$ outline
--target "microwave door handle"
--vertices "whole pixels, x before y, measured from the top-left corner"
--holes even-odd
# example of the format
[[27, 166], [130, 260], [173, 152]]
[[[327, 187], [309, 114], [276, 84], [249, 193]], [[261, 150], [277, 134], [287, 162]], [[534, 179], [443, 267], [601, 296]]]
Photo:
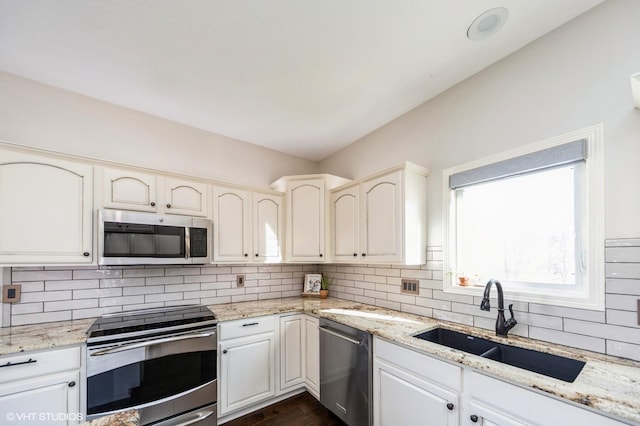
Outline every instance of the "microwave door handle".
[[191, 247], [190, 234], [190, 227], [185, 227], [185, 259], [189, 260], [190, 256]]
[[173, 337], [161, 339], [156, 339], [148, 341], [122, 345], [106, 349], [91, 353], [90, 356], [100, 356], [109, 354], [133, 349], [178, 341], [191, 339], [198, 338], [204, 338], [209, 337], [216, 334], [214, 331], [209, 333], [204, 333], [192, 335]]

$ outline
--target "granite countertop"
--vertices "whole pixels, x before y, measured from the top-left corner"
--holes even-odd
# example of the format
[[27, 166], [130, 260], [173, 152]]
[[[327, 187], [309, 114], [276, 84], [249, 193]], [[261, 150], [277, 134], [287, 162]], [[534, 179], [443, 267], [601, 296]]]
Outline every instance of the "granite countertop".
[[[289, 298], [208, 306], [221, 321], [226, 321], [268, 315], [300, 312], [330, 319], [363, 330], [397, 344], [455, 363], [461, 364], [516, 384], [529, 387], [626, 420], [640, 423], [640, 362], [633, 361], [517, 336], [510, 336], [507, 341], [497, 337], [491, 331], [339, 299], [298, 298]], [[500, 363], [412, 337], [416, 333], [429, 330], [439, 326], [499, 342], [568, 357], [587, 362], [575, 382], [569, 383]], [[70, 321], [4, 328], [0, 329], [0, 355], [82, 343], [86, 340], [86, 332], [94, 319]]]
[[95, 320], [94, 318], [80, 320], [53, 322], [40, 324], [28, 325], [0, 328], [0, 355], [13, 354], [26, 351], [52, 348], [83, 343], [86, 341], [86, 333], [88, 329]]
[[83, 423], [79, 426], [139, 426], [140, 422], [139, 412], [136, 410], [129, 410], [127, 411], [121, 412], [106, 416], [95, 419], [88, 422]]

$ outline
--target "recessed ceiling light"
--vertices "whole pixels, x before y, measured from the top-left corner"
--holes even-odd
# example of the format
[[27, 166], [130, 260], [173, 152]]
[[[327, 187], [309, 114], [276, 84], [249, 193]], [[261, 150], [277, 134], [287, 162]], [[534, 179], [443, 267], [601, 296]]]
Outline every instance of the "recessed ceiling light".
[[508, 18], [509, 12], [506, 8], [498, 7], [500, 8], [494, 8], [487, 11], [478, 16], [470, 25], [467, 32], [467, 37], [471, 40], [479, 40], [487, 38], [498, 31], [504, 24]]

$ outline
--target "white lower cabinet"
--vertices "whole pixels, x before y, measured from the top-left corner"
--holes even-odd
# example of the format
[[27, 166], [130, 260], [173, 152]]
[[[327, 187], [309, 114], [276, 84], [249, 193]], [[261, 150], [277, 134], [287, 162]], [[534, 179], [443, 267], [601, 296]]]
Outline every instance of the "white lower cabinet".
[[219, 334], [218, 403], [219, 417], [224, 417], [223, 422], [249, 412], [253, 409], [287, 397], [306, 388], [314, 397], [319, 398], [319, 351], [318, 318], [303, 314], [283, 314], [223, 322], [219, 323]]
[[260, 317], [237, 321], [223, 322], [219, 325], [220, 342], [218, 346], [220, 367], [219, 372], [219, 394], [218, 403], [220, 415], [224, 415], [275, 396], [276, 388], [275, 336], [277, 323], [275, 317]]
[[305, 330], [304, 315], [297, 314], [295, 315], [284, 316], [280, 318], [280, 380], [279, 391], [283, 391], [303, 385], [305, 379], [304, 334]]
[[319, 335], [318, 328], [319, 322], [318, 318], [303, 314], [284, 315], [280, 319], [280, 393], [306, 387], [309, 392], [319, 399]]
[[80, 349], [76, 347], [55, 350], [23, 353], [15, 355], [0, 357], [0, 364], [2, 368], [0, 375], [0, 423], [4, 424], [6, 418], [7, 423], [49, 425], [77, 425], [83, 418], [80, 412], [80, 394], [79, 390], [80, 378]]
[[465, 373], [465, 389], [469, 399], [468, 407], [463, 424], [467, 425], [502, 426], [543, 425], [578, 425], [619, 426], [625, 424], [616, 420], [545, 395], [496, 379], [484, 375], [469, 369]]
[[304, 375], [306, 388], [309, 393], [319, 399], [320, 395], [319, 385], [320, 381], [320, 361], [319, 338], [319, 318], [305, 315], [303, 319], [304, 323], [304, 343], [303, 347], [305, 351], [304, 357], [305, 361]]
[[459, 394], [461, 383], [461, 368], [379, 339], [374, 337], [373, 386], [373, 417], [375, 426], [414, 425], [430, 425], [439, 426], [459, 424]]
[[375, 337], [374, 342], [373, 383], [374, 426], [405, 425], [439, 426], [443, 425], [490, 426], [525, 426], [574, 425], [621, 426], [625, 423], [544, 394], [484, 375], [468, 367], [461, 367]]

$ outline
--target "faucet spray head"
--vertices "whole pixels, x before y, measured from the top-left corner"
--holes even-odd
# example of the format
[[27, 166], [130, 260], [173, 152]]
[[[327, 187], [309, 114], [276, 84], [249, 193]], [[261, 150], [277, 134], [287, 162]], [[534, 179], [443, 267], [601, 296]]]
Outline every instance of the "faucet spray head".
[[483, 299], [480, 306], [481, 310], [488, 311], [490, 311], [490, 302], [489, 298], [483, 298]]

